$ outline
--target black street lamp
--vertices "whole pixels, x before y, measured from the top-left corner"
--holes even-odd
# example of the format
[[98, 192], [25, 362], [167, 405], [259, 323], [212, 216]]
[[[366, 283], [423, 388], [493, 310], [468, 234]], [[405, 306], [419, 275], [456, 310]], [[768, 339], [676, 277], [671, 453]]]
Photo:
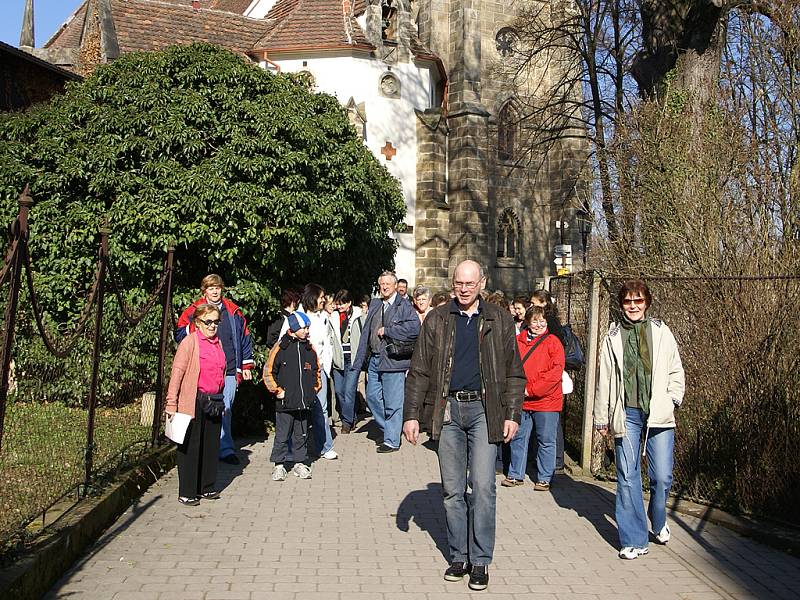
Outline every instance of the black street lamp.
[[582, 208], [576, 214], [577, 227], [581, 235], [583, 255], [584, 270], [587, 266], [588, 242], [589, 237], [591, 234], [593, 223], [592, 215]]

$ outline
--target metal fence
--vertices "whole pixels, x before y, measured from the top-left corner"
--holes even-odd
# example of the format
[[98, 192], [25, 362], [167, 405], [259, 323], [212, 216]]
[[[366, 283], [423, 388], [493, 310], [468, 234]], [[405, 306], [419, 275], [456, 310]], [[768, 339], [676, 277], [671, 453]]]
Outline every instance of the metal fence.
[[160, 279], [146, 299], [121, 285], [121, 274], [109, 251], [108, 228], [100, 227], [98, 256], [81, 315], [71, 324], [60, 323], [45, 310], [35, 282], [41, 276], [30, 256], [28, 218], [33, 202], [26, 187], [19, 200], [19, 215], [12, 225], [9, 249], [0, 276], [0, 293], [6, 298], [0, 369], [0, 557], [11, 555], [46, 524], [80, 498], [101, 488], [103, 481], [158, 442], [161, 430], [165, 360], [171, 337], [172, 315], [172, 249], [167, 250]]
[[[793, 523], [800, 523], [800, 506], [795, 495], [800, 486], [800, 401], [796, 376], [800, 368], [800, 323], [792, 300], [800, 296], [800, 275], [759, 277], [683, 277], [646, 279], [655, 299], [648, 315], [663, 319], [676, 336], [686, 374], [686, 393], [683, 405], [676, 413], [677, 422], [673, 494], [733, 511], [775, 517]], [[571, 323], [589, 358], [596, 360], [603, 334], [619, 316], [615, 295], [623, 279], [588, 272], [552, 279], [550, 288], [565, 320]], [[588, 364], [575, 376], [576, 390], [568, 402], [565, 430], [568, 447], [580, 452], [584, 468], [598, 477], [613, 478], [613, 445], [592, 433], [590, 419], [595, 387], [594, 365]]]

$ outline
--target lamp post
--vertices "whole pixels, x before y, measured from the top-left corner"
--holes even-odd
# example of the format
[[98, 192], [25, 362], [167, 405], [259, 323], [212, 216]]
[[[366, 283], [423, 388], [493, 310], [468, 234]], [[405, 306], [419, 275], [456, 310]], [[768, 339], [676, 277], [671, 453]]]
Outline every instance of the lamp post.
[[588, 240], [591, 233], [593, 224], [592, 215], [582, 208], [576, 214], [577, 227], [581, 235], [583, 254], [584, 271], [587, 266]]

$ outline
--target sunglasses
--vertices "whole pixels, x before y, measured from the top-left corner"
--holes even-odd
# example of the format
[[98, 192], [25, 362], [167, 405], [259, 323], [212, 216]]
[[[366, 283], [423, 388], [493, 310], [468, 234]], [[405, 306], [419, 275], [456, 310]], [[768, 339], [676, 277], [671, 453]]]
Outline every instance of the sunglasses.
[[622, 301], [622, 305], [625, 306], [630, 306], [634, 304], [638, 306], [642, 305], [646, 303], [646, 299], [642, 298], [635, 298], [631, 299], [627, 298]]
[[220, 319], [213, 320], [209, 319], [200, 319], [199, 322], [202, 323], [208, 327], [218, 327], [221, 321]]

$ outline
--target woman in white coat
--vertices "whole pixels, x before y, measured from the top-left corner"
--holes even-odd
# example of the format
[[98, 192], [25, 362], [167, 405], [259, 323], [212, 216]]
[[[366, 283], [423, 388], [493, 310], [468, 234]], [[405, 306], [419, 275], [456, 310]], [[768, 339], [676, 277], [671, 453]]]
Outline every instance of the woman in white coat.
[[328, 416], [328, 387], [333, 359], [333, 349], [329, 335], [328, 324], [328, 314], [323, 310], [325, 301], [325, 290], [317, 284], [310, 283], [305, 286], [301, 299], [301, 310], [305, 310], [311, 322], [309, 332], [309, 339], [318, 356], [321, 374], [321, 387], [317, 395], [318, 400], [312, 411], [312, 424], [316, 449], [321, 457], [328, 460], [333, 460], [339, 457], [333, 448], [333, 441]]
[[[602, 435], [614, 435], [617, 478], [615, 512], [621, 548], [619, 558], [634, 559], [648, 552], [648, 515], [656, 542], [666, 544], [670, 538], [670, 530], [666, 520], [666, 500], [672, 484], [675, 421], [674, 410], [682, 404], [684, 393], [684, 373], [676, 341], [671, 331], [662, 321], [647, 317], [647, 311], [653, 301], [650, 290], [642, 280], [630, 280], [623, 283], [618, 295], [622, 316], [621, 322], [612, 324], [601, 345], [599, 370], [594, 407], [594, 426]], [[650, 502], [645, 515], [641, 476], [642, 442], [647, 459], [650, 484]]]

